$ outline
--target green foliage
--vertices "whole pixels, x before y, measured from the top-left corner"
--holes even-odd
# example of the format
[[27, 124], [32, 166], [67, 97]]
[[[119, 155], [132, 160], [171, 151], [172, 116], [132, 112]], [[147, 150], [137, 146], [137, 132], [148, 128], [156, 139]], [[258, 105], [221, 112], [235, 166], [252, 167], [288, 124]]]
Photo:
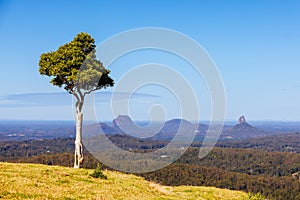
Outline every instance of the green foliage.
[[245, 149], [223, 148], [215, 148], [204, 158], [200, 160], [198, 156], [199, 152], [199, 148], [190, 148], [175, 162], [180, 163], [186, 163], [194, 165], [209, 167], [216, 167], [224, 170], [247, 174], [252, 175], [263, 175], [273, 177], [277, 177], [290, 176], [294, 173], [300, 171], [300, 156], [299, 154], [283, 152], [268, 152], [260, 150], [252, 149]]
[[79, 93], [84, 95], [92, 91], [111, 86], [114, 84], [113, 80], [108, 76], [110, 71], [106, 69], [100, 61], [96, 57], [96, 49], [95, 41], [89, 34], [85, 33], [79, 33], [72, 41], [61, 46], [57, 50], [53, 52], [44, 53], [40, 56], [39, 67], [40, 65], [39, 71], [41, 75], [46, 75], [52, 77], [51, 81], [50, 81], [53, 85], [61, 87], [62, 86], [71, 94]]
[[102, 164], [98, 163], [96, 168], [93, 173], [89, 175], [90, 177], [103, 179], [107, 179], [107, 176], [103, 174], [101, 165]]

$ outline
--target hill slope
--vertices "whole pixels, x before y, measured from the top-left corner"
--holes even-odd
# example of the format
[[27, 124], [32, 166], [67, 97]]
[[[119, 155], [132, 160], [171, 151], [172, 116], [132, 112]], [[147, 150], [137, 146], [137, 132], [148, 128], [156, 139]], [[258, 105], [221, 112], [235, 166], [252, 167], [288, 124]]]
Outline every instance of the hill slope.
[[243, 192], [207, 187], [177, 186], [179, 187], [162, 186], [145, 181], [144, 179], [136, 176], [117, 172], [105, 171], [104, 173], [108, 176], [107, 180], [90, 178], [89, 175], [94, 170], [80, 169], [81, 170], [58, 166], [51, 166], [32, 164], [20, 164], [4, 163], [0, 162], [0, 198], [7, 199], [94, 199], [136, 199], [140, 200], [147, 199], [206, 199], [248, 199], [247, 194]]

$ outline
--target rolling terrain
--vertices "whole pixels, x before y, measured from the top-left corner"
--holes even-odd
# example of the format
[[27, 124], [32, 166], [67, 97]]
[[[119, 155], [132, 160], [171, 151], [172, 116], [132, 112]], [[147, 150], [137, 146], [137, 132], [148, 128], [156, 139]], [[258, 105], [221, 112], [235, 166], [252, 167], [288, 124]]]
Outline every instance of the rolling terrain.
[[244, 192], [208, 187], [176, 186], [178, 187], [163, 186], [150, 182], [145, 181], [142, 177], [105, 170], [104, 174], [108, 176], [107, 180], [89, 177], [93, 170], [85, 169], [76, 169], [58, 166], [51, 166], [32, 164], [20, 164], [0, 163], [0, 198], [7, 199], [99, 199], [112, 200], [116, 199], [129, 200], [138, 200], [145, 199], [149, 200], [170, 199], [179, 200], [183, 199], [215, 200], [221, 199], [228, 200], [238, 200], [249, 199], [249, 195]]
[[[165, 123], [159, 133], [153, 137], [147, 138], [140, 138], [124, 133], [118, 125], [125, 126], [126, 132], [131, 129], [133, 133], [140, 128], [127, 116], [119, 116], [111, 123], [102, 123], [90, 125], [91, 130], [100, 127], [104, 133], [114, 144], [127, 151], [144, 153], [165, 147], [175, 135], [179, 127], [184, 131], [195, 132], [196, 140], [176, 162], [164, 168], [154, 172], [137, 174], [149, 181], [166, 186], [208, 186], [254, 193], [260, 193], [268, 199], [284, 200], [289, 199], [300, 199], [300, 184], [299, 180], [300, 166], [300, 147], [299, 142], [300, 136], [299, 132], [286, 133], [283, 126], [266, 129], [258, 128], [248, 123], [244, 117], [239, 120], [237, 124], [233, 123], [224, 127], [223, 132], [215, 148], [204, 159], [199, 159], [198, 154], [208, 126], [204, 124], [195, 124], [185, 120], [179, 119], [170, 120]], [[74, 127], [69, 123], [43, 124], [24, 124], [10, 124], [0, 127], [2, 138], [0, 138], [0, 161], [18, 163], [32, 163], [48, 165], [57, 165], [69, 167], [73, 166], [74, 139], [73, 135]], [[84, 150], [85, 159], [83, 165], [84, 169], [92, 169], [96, 167], [98, 162], [85, 148]], [[106, 169], [111, 170], [108, 166], [102, 166]], [[128, 163], [123, 163], [126, 167]]]
[[[300, 154], [285, 152], [269, 152], [256, 149], [224, 148], [215, 148], [205, 158], [200, 160], [198, 157], [199, 148], [191, 147], [174, 163], [160, 170], [154, 172], [139, 174], [135, 174], [145, 178], [150, 181], [169, 186], [189, 185], [196, 186], [210, 186], [254, 193], [260, 193], [269, 199], [296, 199], [300, 198], [300, 183], [298, 177], [292, 175], [300, 171]], [[57, 165], [71, 167], [73, 166], [74, 148], [74, 141], [71, 139], [57, 139], [55, 140], [43, 140], [0, 142], [2, 149], [0, 152], [0, 161], [19, 163], [33, 163], [49, 165]], [[94, 157], [85, 150], [85, 159], [83, 165], [84, 168], [92, 169], [96, 167], [98, 162]], [[134, 142], [137, 140], [128, 140], [122, 137], [122, 139], [111, 137], [111, 139], [117, 141], [120, 146], [128, 147], [139, 146]], [[136, 149], [133, 151], [144, 152], [150, 150], [147, 146], [143, 146], [143, 149]], [[109, 169], [106, 165], [102, 167]]]

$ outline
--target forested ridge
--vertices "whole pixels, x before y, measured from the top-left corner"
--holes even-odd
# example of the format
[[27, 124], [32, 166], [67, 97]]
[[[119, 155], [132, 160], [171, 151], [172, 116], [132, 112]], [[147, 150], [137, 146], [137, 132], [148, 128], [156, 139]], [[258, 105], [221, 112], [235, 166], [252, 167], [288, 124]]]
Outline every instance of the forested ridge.
[[[272, 151], [289, 152], [300, 153], [300, 132], [295, 132], [297, 133], [278, 134], [264, 137], [252, 138], [241, 140], [230, 140], [218, 142], [216, 146], [220, 147], [233, 148], [243, 148], [260, 149], [266, 151]], [[202, 143], [195, 145], [196, 146], [200, 146], [201, 144]]]
[[[203, 159], [198, 159], [199, 148], [191, 147], [173, 164], [155, 172], [139, 174], [137, 175], [145, 177], [148, 180], [154, 181], [166, 185], [189, 185], [212, 186], [245, 191], [255, 193], [259, 192], [269, 199], [299, 199], [300, 189], [299, 179], [292, 176], [292, 174], [300, 171], [300, 154], [285, 152], [269, 152], [257, 149], [225, 148], [215, 148]], [[0, 142], [0, 161], [18, 162], [39, 163], [50, 165], [59, 165], [72, 167], [73, 163], [74, 140], [70, 139], [56, 139], [54, 140], [40, 140], [5, 142]], [[156, 145], [161, 145], [161, 143], [154, 141], [147, 146], [147, 142], [143, 141], [139, 141], [139, 143], [134, 143], [134, 140], [127, 140], [119, 136], [114, 139], [121, 146], [128, 148], [129, 146], [136, 147], [136, 151], [144, 152], [151, 149]], [[95, 168], [98, 162], [92, 155], [86, 152], [83, 167], [88, 168]], [[121, 143], [126, 140], [126, 144]], [[142, 143], [144, 148], [140, 148]]]
[[280, 199], [284, 200], [291, 199], [300, 199], [300, 182], [291, 177], [285, 177], [277, 178], [265, 176], [256, 176], [233, 172], [228, 171], [213, 167], [205, 167], [186, 164], [179, 163], [181, 164], [173, 164], [167, 167], [157, 171], [140, 175], [144, 177], [148, 180], [154, 181], [161, 184], [168, 185], [191, 185], [195, 186], [199, 185], [212, 186], [236, 190], [242, 190], [248, 192], [257, 193], [261, 193], [265, 197], [271, 199]]

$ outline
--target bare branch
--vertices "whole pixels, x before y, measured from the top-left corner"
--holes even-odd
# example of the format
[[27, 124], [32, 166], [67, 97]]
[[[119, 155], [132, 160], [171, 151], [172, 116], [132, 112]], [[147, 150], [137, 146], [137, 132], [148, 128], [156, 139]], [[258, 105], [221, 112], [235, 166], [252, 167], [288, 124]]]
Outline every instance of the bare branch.
[[99, 89], [98, 87], [95, 88], [88, 91], [84, 92], [84, 96], [91, 93], [91, 92], [95, 91]]
[[80, 89], [81, 88], [77, 88], [77, 91], [80, 96], [81, 101], [83, 101], [84, 97], [84, 93], [83, 95]]
[[70, 91], [71, 95], [72, 93], [75, 98], [76, 98], [78, 104], [79, 101], [80, 103], [80, 99], [77, 93], [73, 91]]

